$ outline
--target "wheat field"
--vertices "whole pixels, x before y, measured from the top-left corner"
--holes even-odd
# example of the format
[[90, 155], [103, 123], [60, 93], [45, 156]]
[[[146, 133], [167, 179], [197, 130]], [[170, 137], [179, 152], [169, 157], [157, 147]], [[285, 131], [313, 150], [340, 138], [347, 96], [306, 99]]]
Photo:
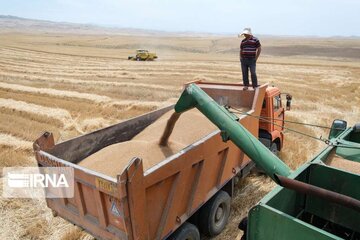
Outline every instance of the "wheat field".
[[[8, 33], [0, 35], [0, 167], [19, 166], [36, 166], [32, 150], [32, 142], [46, 130], [54, 133], [56, 142], [60, 142], [176, 102], [184, 83], [199, 79], [222, 82], [241, 82], [241, 73], [238, 60], [238, 51], [239, 39], [227, 36], [199, 36], [195, 37], [94, 35]], [[292, 108], [286, 115], [288, 120], [329, 126], [333, 119], [345, 119], [351, 125], [360, 121], [360, 40], [352, 39], [319, 39], [263, 37], [262, 42], [264, 52], [258, 63], [257, 70], [260, 83], [269, 83], [278, 87], [284, 92], [291, 93], [293, 97]], [[44, 200], [25, 199], [27, 200], [0, 198], [0, 239], [94, 239], [90, 235], [62, 219], [53, 217]], [[276, 185], [267, 177], [253, 174], [239, 183], [236, 190], [230, 221], [224, 232], [214, 239], [235, 239], [240, 233], [236, 226], [246, 214], [249, 208], [254, 205]], [[317, 153], [325, 145], [321, 142], [286, 130], [285, 137], [285, 145], [281, 157], [293, 170]], [[148, 62], [127, 61], [127, 56], [133, 54], [136, 48], [147, 48], [152, 51], [156, 51], [159, 57], [158, 61]], [[326, 137], [328, 133], [323, 129], [288, 124], [287, 127], [317, 137]]]

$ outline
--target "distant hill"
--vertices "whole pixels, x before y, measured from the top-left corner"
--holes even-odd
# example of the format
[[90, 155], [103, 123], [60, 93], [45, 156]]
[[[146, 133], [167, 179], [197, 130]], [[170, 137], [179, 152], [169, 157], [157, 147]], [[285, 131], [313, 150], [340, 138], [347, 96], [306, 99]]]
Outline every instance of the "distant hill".
[[[91, 24], [84, 24], [64, 22], [59, 22], [44, 20], [31, 19], [8, 15], [0, 15], [0, 33], [12, 33], [16, 32], [29, 33], [47, 33], [84, 34], [113, 35], [136, 36], [164, 36], [197, 37], [208, 37], [215, 36], [237, 38], [237, 33], [226, 33], [222, 34], [218, 33], [194, 32], [189, 31], [175, 32], [146, 29], [113, 27]], [[336, 36], [330, 37], [308, 36], [298, 36], [284, 35], [280, 36], [274, 35], [266, 35], [258, 34], [257, 36], [261, 38], [294, 38], [298, 39], [305, 38], [325, 38], [348, 39], [360, 40], [360, 36]]]
[[63, 22], [58, 22], [43, 20], [30, 19], [7, 15], [0, 15], [0, 32], [18, 32], [41, 33], [58, 33], [81, 34], [100, 34], [123, 35], [155, 35], [162, 36], [160, 35], [169, 36], [211, 36], [217, 34], [205, 33], [183, 32], [170, 32], [155, 30], [151, 30], [131, 28], [108, 27], [91, 24], [83, 24]]

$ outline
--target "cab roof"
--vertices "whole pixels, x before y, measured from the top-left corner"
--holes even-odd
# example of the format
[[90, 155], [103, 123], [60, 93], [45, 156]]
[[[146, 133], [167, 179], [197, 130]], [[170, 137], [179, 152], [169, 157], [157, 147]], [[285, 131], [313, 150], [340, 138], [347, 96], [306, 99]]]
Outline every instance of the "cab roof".
[[272, 97], [270, 96], [274, 96], [280, 94], [280, 92], [279, 88], [272, 86], [268, 86], [270, 87], [267, 87], [266, 91], [266, 95]]

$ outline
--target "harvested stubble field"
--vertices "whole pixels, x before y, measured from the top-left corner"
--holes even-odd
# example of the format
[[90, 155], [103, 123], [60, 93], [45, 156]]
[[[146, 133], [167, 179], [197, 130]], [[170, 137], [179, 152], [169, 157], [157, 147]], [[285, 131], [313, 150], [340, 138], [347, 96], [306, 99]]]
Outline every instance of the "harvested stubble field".
[[[15, 166], [36, 166], [31, 147], [32, 142], [45, 130], [53, 132], [57, 142], [92, 131], [175, 102], [184, 83], [196, 79], [204, 79], [209, 81], [236, 82], [241, 81], [238, 54], [239, 39], [234, 37], [218, 36], [187, 37], [98, 35], [4, 33], [0, 37], [0, 167]], [[276, 38], [262, 38], [263, 52], [258, 64], [258, 72], [260, 83], [270, 83], [293, 95], [293, 108], [287, 115], [290, 120], [329, 126], [334, 118], [346, 119], [350, 125], [359, 121], [360, 105], [360, 40], [352, 39], [332, 39]], [[92, 237], [60, 218], [54, 218], [43, 200], [0, 199], [0, 239], [92, 239]], [[246, 214], [248, 209], [275, 186], [268, 177], [252, 175], [238, 184], [230, 221], [226, 229], [217, 239], [234, 239], [238, 235], [237, 224]], [[312, 156], [324, 146], [321, 142], [287, 131], [284, 149], [281, 155], [282, 159], [294, 169]], [[159, 60], [152, 62], [135, 62], [126, 60], [127, 56], [133, 53], [136, 48], [148, 48], [159, 55]], [[288, 127], [319, 137], [328, 135], [324, 130], [288, 124]]]

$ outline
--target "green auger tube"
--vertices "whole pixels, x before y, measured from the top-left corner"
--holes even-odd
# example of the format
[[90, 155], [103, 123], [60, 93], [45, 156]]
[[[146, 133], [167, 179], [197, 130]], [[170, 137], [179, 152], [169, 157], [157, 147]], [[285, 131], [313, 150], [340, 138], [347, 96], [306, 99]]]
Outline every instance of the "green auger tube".
[[195, 107], [202, 113], [221, 130], [221, 134], [223, 141], [230, 140], [237, 146], [259, 166], [276, 182], [278, 181], [274, 176], [275, 174], [287, 177], [290, 175], [291, 171], [289, 167], [277, 157], [255, 137], [239, 123], [239, 119], [236, 115], [231, 113], [224, 107], [219, 105], [200, 88], [195, 84], [190, 84], [183, 92], [175, 106], [175, 110], [177, 113], [181, 113]]

